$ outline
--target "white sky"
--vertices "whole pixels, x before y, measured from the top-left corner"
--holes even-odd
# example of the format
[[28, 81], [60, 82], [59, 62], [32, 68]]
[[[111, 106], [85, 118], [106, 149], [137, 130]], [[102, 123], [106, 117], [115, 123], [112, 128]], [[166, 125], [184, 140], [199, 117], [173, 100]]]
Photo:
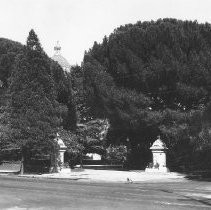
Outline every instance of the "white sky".
[[211, 0], [0, 0], [0, 37], [8, 38], [25, 44], [26, 39], [31, 28], [33, 28], [37, 34], [44, 49], [49, 56], [53, 56], [53, 47], [58, 39], [62, 48], [62, 54], [72, 65], [77, 63], [80, 64], [83, 58], [84, 51], [92, 47], [94, 41], [101, 42], [104, 36], [110, 34], [117, 27], [129, 23], [136, 23], [137, 21], [154, 20], [161, 18], [169, 17], [186, 20], [197, 20], [200, 22], [207, 22], [211, 23]]

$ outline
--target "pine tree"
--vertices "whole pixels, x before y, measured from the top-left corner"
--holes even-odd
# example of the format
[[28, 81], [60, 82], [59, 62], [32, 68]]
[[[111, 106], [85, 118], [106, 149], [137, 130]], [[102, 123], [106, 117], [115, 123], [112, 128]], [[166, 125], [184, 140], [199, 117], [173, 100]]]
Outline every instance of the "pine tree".
[[[108, 134], [110, 143], [126, 143], [126, 138], [129, 137], [131, 144], [132, 152], [134, 156], [132, 164], [147, 157], [150, 159], [149, 146], [159, 133], [161, 134], [175, 160], [181, 162], [178, 164], [183, 165], [183, 160], [187, 162], [192, 160], [191, 154], [194, 154], [194, 143], [201, 138], [208, 139], [208, 129], [202, 134], [201, 129], [203, 128], [200, 115], [205, 107], [209, 107], [211, 85], [211, 49], [211, 24], [200, 24], [190, 21], [182, 21], [174, 19], [159, 19], [161, 20], [148, 22], [138, 22], [135, 24], [130, 24], [117, 28], [108, 38], [103, 40], [102, 44], [95, 42], [92, 48], [85, 54], [83, 64], [84, 92], [87, 94], [86, 101], [94, 118], [100, 117], [103, 115], [111, 121], [111, 128]], [[144, 149], [135, 156], [138, 147]], [[187, 152], [189, 150], [189, 155], [182, 155]], [[147, 151], [149, 153], [141, 158]], [[182, 156], [179, 159], [178, 154]], [[209, 115], [205, 114], [208, 119]], [[207, 142], [205, 145], [209, 146]]]
[[29, 35], [27, 39], [27, 47], [31, 50], [40, 51], [38, 52], [42, 51], [42, 47], [41, 46], [38, 38], [34, 30], [32, 28], [31, 31], [30, 30]]
[[54, 82], [51, 75], [50, 66], [46, 56], [43, 52], [36, 34], [32, 29], [28, 36], [26, 48], [23, 53], [17, 56], [11, 78], [10, 77], [9, 93], [11, 98], [7, 109], [9, 113], [9, 123], [11, 130], [9, 134], [10, 140], [9, 144], [21, 149], [22, 159], [26, 158], [28, 153], [35, 154], [49, 154], [54, 144], [53, 137], [56, 133], [61, 120], [60, 106], [56, 100], [56, 95]]

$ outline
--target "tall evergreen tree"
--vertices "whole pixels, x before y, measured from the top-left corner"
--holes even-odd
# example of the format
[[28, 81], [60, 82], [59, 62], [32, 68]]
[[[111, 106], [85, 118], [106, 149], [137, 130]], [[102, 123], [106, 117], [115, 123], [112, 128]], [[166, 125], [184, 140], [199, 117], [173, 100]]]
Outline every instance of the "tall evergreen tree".
[[28, 48], [31, 50], [34, 50], [40, 52], [42, 51], [42, 48], [38, 38], [37, 35], [33, 29], [31, 29], [29, 33], [29, 36], [27, 38], [27, 43], [26, 43]]
[[25, 158], [29, 153], [34, 154], [34, 153], [49, 154], [54, 144], [53, 137], [56, 133], [61, 121], [60, 105], [56, 100], [56, 94], [54, 82], [51, 74], [49, 62], [48, 62], [47, 58], [43, 52], [37, 36], [33, 30], [31, 30], [27, 39], [27, 45], [23, 53], [17, 56], [11, 78], [9, 87], [10, 101], [7, 110], [9, 114], [9, 119], [8, 119], [10, 128], [8, 144], [15, 147], [19, 147], [21, 149], [22, 157]]

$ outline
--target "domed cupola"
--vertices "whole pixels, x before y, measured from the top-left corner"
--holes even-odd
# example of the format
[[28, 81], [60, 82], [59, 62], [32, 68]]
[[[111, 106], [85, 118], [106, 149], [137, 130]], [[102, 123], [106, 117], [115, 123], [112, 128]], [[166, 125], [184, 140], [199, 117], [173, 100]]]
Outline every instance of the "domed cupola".
[[55, 51], [53, 56], [52, 59], [57, 62], [58, 62], [58, 64], [62, 67], [64, 71], [69, 72], [70, 72], [71, 68], [70, 64], [68, 62], [61, 54], [61, 45], [60, 47], [58, 40], [54, 48], [54, 52]]

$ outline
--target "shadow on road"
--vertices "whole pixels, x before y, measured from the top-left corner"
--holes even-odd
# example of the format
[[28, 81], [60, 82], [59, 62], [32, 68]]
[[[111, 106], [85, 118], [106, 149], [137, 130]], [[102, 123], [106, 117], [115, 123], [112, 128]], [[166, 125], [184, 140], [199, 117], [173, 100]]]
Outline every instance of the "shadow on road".
[[194, 171], [196, 172], [192, 172], [188, 174], [187, 174], [185, 178], [191, 180], [202, 181], [211, 182], [211, 171]]
[[183, 201], [181, 202], [188, 201], [192, 201], [197, 202], [201, 204], [208, 205], [206, 206], [211, 206], [211, 199], [204, 199], [196, 198], [188, 196], [184, 196], [183, 195], [184, 199], [176, 199], [179, 201]]
[[211, 199], [205, 198], [193, 197], [194, 195], [193, 196], [183, 195], [179, 193], [172, 191], [174, 190], [169, 190], [163, 189], [159, 191], [161, 191], [167, 193], [171, 193], [171, 194], [173, 193], [183, 198], [176, 199], [179, 201], [182, 202], [196, 202], [207, 206], [211, 206]]

